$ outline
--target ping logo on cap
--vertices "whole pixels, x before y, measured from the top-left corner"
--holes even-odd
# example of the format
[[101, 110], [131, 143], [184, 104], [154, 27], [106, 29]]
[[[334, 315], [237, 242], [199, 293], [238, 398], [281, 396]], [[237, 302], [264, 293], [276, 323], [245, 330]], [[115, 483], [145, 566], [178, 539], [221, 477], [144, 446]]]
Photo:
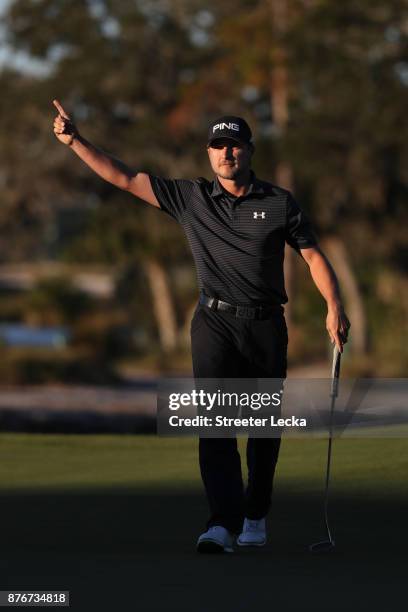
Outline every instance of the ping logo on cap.
[[243, 118], [233, 115], [225, 115], [216, 119], [209, 125], [208, 132], [208, 144], [210, 145], [212, 141], [222, 138], [228, 138], [243, 143], [250, 143], [252, 138], [252, 133], [247, 123]]
[[219, 130], [228, 129], [238, 131], [239, 131], [239, 125], [235, 123], [228, 123], [222, 122], [213, 126], [213, 134], [216, 130], [221, 129]]

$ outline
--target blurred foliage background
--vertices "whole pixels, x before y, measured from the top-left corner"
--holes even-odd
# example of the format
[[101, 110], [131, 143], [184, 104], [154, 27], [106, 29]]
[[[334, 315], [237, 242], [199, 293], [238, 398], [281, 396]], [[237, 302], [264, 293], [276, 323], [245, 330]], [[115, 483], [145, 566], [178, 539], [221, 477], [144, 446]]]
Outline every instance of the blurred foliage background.
[[[3, 127], [0, 136], [0, 325], [63, 326], [70, 331], [67, 345], [45, 349], [0, 345], [0, 382], [118, 382], [128, 372], [189, 371], [189, 324], [197, 297], [196, 281], [191, 256], [181, 229], [165, 215], [102, 181], [53, 137], [52, 125], [55, 114], [51, 99], [59, 98], [86, 138], [136, 169], [171, 177], [211, 176], [205, 148], [207, 125], [215, 116], [226, 113], [243, 114], [253, 126], [256, 145], [254, 168], [258, 176], [291, 189], [312, 218], [322, 246], [338, 274], [352, 327], [346, 363], [349, 373], [358, 375], [406, 376], [408, 361], [407, 201], [408, 187], [408, 6], [405, 0], [224, 0], [16, 0], [4, 6], [0, 25], [2, 61], [0, 109]], [[327, 358], [328, 343], [325, 328], [325, 306], [300, 258], [288, 251], [286, 259], [291, 364], [307, 365]]]

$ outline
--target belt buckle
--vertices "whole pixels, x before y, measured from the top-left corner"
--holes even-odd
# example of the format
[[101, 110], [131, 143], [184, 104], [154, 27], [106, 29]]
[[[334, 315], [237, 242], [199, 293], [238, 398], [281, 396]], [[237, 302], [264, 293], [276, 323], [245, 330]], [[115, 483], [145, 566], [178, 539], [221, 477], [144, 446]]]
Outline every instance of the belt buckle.
[[251, 319], [255, 319], [256, 309], [256, 308], [241, 306], [237, 306], [236, 316], [239, 318]]

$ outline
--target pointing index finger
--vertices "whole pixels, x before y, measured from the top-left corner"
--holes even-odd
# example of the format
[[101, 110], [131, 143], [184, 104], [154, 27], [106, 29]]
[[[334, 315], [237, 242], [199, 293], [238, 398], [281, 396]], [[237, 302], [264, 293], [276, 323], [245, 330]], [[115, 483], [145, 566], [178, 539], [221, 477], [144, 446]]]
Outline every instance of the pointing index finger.
[[69, 120], [70, 118], [61, 105], [58, 100], [54, 99], [53, 102], [54, 105], [57, 109], [60, 115], [64, 118]]

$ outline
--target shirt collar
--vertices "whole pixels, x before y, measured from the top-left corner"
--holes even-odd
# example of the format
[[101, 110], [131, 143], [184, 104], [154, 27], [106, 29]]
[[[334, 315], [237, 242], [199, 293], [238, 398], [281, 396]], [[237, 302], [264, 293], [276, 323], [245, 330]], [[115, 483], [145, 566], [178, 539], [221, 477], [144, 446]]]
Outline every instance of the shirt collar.
[[[250, 194], [264, 194], [265, 192], [264, 185], [263, 187], [262, 181], [258, 180], [254, 172], [251, 169], [251, 180], [248, 191], [243, 198]], [[225, 192], [220, 183], [217, 176], [212, 183], [211, 197], [217, 197], [224, 194]]]

